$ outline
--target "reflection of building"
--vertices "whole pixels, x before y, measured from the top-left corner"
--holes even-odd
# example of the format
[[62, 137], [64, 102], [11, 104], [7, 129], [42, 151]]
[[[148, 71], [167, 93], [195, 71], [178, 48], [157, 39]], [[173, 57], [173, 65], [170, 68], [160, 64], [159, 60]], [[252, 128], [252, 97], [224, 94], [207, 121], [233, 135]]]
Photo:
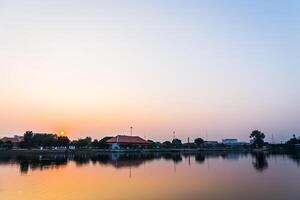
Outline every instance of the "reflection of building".
[[222, 157], [227, 160], [239, 160], [240, 156], [240, 154], [236, 153], [229, 153], [227, 154], [226, 154], [223, 156]]
[[116, 168], [124, 168], [131, 167], [129, 168], [134, 167], [138, 167], [144, 163], [146, 161], [144, 160], [140, 159], [142, 160], [119, 160], [113, 161], [115, 160], [109, 160], [107, 164], [110, 164]]
[[111, 148], [116, 150], [118, 149], [130, 147], [135, 147], [135, 148], [147, 145], [150, 143], [148, 142], [142, 138], [138, 136], [133, 136], [119, 135], [117, 136], [112, 138], [106, 141], [107, 144], [111, 145]]
[[19, 136], [15, 135], [14, 137], [4, 137], [1, 139], [0, 140], [3, 142], [7, 142], [16, 143], [20, 142], [24, 140], [24, 137], [23, 136]]

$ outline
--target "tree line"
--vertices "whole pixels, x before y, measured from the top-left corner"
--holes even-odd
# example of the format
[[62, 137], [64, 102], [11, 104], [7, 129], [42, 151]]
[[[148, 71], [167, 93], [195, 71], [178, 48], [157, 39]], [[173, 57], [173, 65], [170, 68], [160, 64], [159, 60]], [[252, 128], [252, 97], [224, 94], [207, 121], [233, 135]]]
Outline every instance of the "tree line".
[[[34, 133], [31, 131], [27, 131], [24, 135], [24, 140], [18, 143], [17, 146], [20, 148], [27, 148], [27, 149], [44, 147], [42, 148], [61, 147], [67, 147], [72, 146], [79, 149], [90, 148], [106, 149], [110, 146], [105, 142], [112, 137], [105, 137], [99, 140], [95, 139], [93, 141], [91, 137], [82, 138], [75, 140], [71, 140], [66, 136], [59, 136], [55, 134], [44, 134]], [[148, 148], [198, 148], [202, 147], [207, 146], [205, 142], [202, 138], [197, 138], [192, 142], [183, 144], [181, 140], [176, 138], [171, 141], [157, 142], [152, 141], [154, 140], [148, 140], [149, 143]], [[251, 145], [254, 148], [260, 148], [269, 144], [264, 141], [265, 137], [265, 134], [259, 130], [255, 130], [250, 133], [249, 137], [252, 140]], [[296, 138], [296, 135], [294, 135], [290, 140], [286, 142], [286, 145], [291, 145], [300, 144], [300, 138]], [[14, 144], [10, 142], [2, 142], [0, 139], [0, 148], [8, 149], [12, 148]], [[224, 144], [219, 144], [219, 146], [224, 146]]]
[[106, 140], [112, 138], [110, 137], [106, 137], [101, 140], [94, 140], [93, 142], [91, 137], [81, 138], [76, 140], [72, 140], [72, 141], [66, 136], [59, 136], [55, 134], [44, 134], [34, 133], [31, 131], [27, 131], [24, 135], [24, 139], [23, 141], [19, 143], [19, 147], [22, 148], [35, 148], [42, 147], [46, 148], [55, 147], [64, 147], [73, 146], [77, 148], [84, 148], [91, 147], [102, 148], [106, 148], [107, 146], [105, 142]]

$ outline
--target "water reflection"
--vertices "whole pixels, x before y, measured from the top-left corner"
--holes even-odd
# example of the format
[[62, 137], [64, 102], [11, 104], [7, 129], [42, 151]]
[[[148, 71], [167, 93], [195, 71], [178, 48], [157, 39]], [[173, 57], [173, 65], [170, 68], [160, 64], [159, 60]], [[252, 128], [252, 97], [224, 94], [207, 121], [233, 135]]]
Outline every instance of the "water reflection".
[[191, 159], [194, 159], [196, 164], [202, 164], [211, 159], [222, 159], [230, 161], [237, 161], [245, 157], [251, 156], [252, 160], [252, 165], [255, 170], [259, 172], [262, 172], [268, 169], [268, 160], [270, 157], [283, 156], [295, 162], [300, 167], [300, 154], [268, 154], [263, 152], [251, 153], [237, 153], [215, 152], [203, 152], [201, 153], [91, 153], [69, 154], [45, 154], [41, 155], [33, 154], [13, 154], [9, 155], [5, 154], [0, 154], [0, 165], [14, 164], [19, 166], [21, 174], [25, 174], [31, 171], [38, 170], [57, 169], [65, 166], [70, 162], [75, 162], [78, 167], [86, 165], [91, 163], [92, 164], [108, 165], [118, 169], [121, 168], [132, 168], [139, 167], [144, 164], [156, 160], [166, 160], [174, 163], [174, 171], [176, 171], [176, 165], [183, 161], [183, 157], [188, 160], [188, 164], [191, 165]]
[[295, 161], [298, 167], [300, 167], [300, 153], [297, 153], [293, 154], [288, 154], [288, 157], [294, 161]]
[[253, 159], [254, 157], [253, 166], [257, 171], [261, 172], [267, 169], [268, 167], [267, 154], [266, 154], [262, 152], [258, 152], [256, 153], [252, 153]]
[[197, 163], [201, 163], [200, 164], [205, 162], [205, 156], [202, 154], [198, 154], [196, 155], [195, 156], [195, 160]]

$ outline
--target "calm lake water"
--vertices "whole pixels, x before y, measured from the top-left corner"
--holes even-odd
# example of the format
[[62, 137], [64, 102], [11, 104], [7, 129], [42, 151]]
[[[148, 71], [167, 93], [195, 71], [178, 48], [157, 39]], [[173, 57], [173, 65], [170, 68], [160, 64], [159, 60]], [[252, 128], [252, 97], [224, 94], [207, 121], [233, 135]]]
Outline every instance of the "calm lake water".
[[220, 153], [186, 154], [178, 154], [164, 153], [162, 154], [112, 154], [76, 155], [37, 155], [33, 156], [23, 155], [0, 155], [0, 199], [7, 200], [89, 200], [110, 199], [141, 200], [154, 199], [169, 200], [183, 199], [187, 200], [194, 199], [221, 199], [230, 200], [253, 199], [257, 200], [261, 199], [296, 200], [300, 199], [300, 155], [274, 155], [258, 153], [254, 154]]

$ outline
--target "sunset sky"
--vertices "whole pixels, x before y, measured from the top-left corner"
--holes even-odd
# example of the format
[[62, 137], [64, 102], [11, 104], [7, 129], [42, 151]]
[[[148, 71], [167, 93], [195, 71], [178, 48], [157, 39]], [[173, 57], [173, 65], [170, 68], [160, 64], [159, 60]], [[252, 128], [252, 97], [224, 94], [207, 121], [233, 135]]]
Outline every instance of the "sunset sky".
[[147, 1], [135, 0], [108, 0], [104, 1], [80, 0], [0, 0], [0, 137], [8, 135], [21, 134], [28, 130], [58, 133], [62, 130], [71, 138], [90, 136], [94, 138], [101, 138], [107, 135], [128, 134], [132, 125], [135, 135], [162, 141], [173, 138], [172, 132], [176, 130], [176, 136], [186, 142], [188, 138], [202, 137], [211, 140], [220, 140], [227, 137], [248, 141], [249, 132], [257, 128], [266, 134], [269, 142], [272, 134], [277, 142], [285, 140], [295, 134], [300, 134], [300, 1], [283, 1], [269, 0], [237, 1], [233, 0], [221, 1], [210, 0], [200, 1], [151, 0]]

